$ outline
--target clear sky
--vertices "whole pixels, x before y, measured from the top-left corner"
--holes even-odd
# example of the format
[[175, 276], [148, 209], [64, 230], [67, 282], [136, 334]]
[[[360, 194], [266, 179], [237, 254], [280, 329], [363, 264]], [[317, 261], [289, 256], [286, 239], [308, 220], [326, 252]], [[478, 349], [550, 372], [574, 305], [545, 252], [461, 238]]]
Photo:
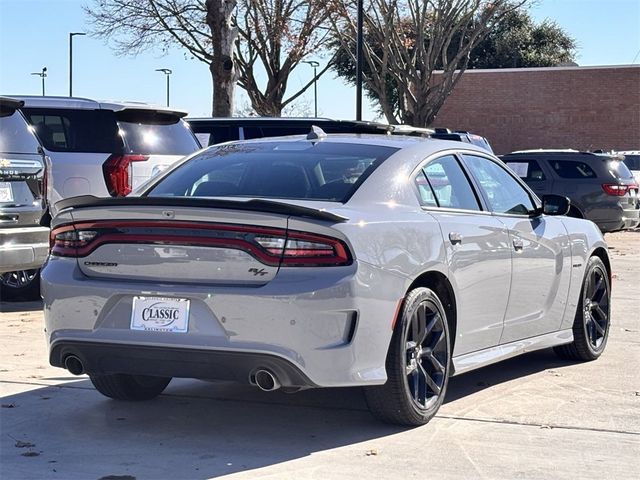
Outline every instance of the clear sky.
[[[170, 68], [174, 72], [171, 78], [171, 106], [185, 109], [193, 116], [209, 116], [211, 109], [211, 81], [207, 65], [199, 61], [186, 59], [184, 53], [177, 49], [164, 56], [159, 51], [133, 57], [117, 57], [103, 41], [86, 36], [74, 38], [74, 95], [99, 99], [135, 100], [161, 104], [165, 103], [165, 77], [155, 68]], [[0, 0], [0, 93], [40, 95], [41, 91], [40, 77], [29, 75], [47, 66], [46, 91], [47, 95], [68, 95], [68, 33], [90, 30], [82, 9], [82, 4], [91, 4], [90, 0]], [[579, 47], [577, 62], [581, 65], [608, 65], [640, 63], [640, 0], [539, 0], [531, 9], [532, 16], [538, 21], [548, 18], [555, 21], [577, 40]], [[336, 118], [355, 118], [355, 88], [345, 84], [329, 71], [318, 83], [319, 110], [321, 115]], [[290, 78], [290, 86], [301, 86], [311, 77], [312, 71], [308, 65], [301, 65]], [[364, 120], [373, 120], [377, 116], [371, 105], [365, 105]], [[313, 90], [309, 89], [303, 101], [309, 106], [313, 106]], [[246, 96], [238, 89], [238, 104], [246, 103]], [[320, 56], [312, 59], [324, 60]]]

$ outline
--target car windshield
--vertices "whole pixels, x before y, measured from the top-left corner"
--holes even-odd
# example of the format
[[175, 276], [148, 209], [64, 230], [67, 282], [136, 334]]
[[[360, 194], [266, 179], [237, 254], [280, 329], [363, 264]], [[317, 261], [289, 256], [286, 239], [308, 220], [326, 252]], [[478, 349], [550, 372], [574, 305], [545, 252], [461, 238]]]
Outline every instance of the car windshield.
[[293, 142], [277, 142], [243, 143], [224, 145], [201, 153], [177, 167], [146, 192], [146, 196], [209, 197], [228, 197], [279, 198], [336, 201], [345, 202], [371, 173], [387, 158], [397, 150], [396, 148], [370, 145], [320, 142], [312, 143], [307, 141]]
[[36, 138], [19, 112], [12, 110], [6, 111], [0, 110], [0, 152], [5, 153], [37, 153], [39, 144]]
[[147, 110], [125, 110], [116, 113], [120, 134], [124, 141], [126, 153], [150, 155], [154, 154], [177, 155], [185, 155], [191, 153], [200, 148], [188, 125], [175, 115]]

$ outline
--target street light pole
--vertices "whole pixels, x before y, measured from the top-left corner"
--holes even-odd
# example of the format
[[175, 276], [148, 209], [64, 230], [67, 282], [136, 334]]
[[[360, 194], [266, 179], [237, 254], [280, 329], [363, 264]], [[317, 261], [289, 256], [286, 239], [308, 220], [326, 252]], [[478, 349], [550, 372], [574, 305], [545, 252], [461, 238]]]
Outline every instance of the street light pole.
[[155, 71], [161, 72], [165, 74], [166, 76], [166, 106], [168, 107], [170, 103], [170, 76], [172, 73], [172, 69], [162, 68], [160, 69], [156, 69]]
[[362, 94], [363, 72], [363, 14], [364, 16], [363, 7], [363, 0], [358, 0], [357, 5], [357, 41], [356, 50], [357, 48], [356, 57], [356, 120], [362, 120]]
[[35, 75], [40, 77], [42, 81], [42, 96], [45, 96], [45, 79], [47, 76], [47, 67], [43, 67], [41, 72], [37, 72], [31, 73], [31, 75]]
[[319, 66], [319, 62], [315, 61], [311, 60], [313, 61], [303, 61], [303, 63], [305, 63], [309, 65], [313, 68], [314, 72], [314, 115], [316, 119], [318, 116], [318, 107], [317, 84], [317, 69]]
[[69, 35], [69, 97], [72, 97], [72, 87], [73, 65], [73, 36], [83, 36], [87, 34], [83, 32], [70, 32]]

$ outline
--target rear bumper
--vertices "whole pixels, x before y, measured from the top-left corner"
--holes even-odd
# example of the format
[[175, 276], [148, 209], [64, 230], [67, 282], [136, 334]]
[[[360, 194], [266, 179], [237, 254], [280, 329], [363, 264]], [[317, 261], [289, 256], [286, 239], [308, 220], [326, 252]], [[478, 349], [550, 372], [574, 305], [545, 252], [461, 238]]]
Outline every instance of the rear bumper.
[[57, 367], [64, 367], [64, 360], [70, 355], [75, 355], [81, 360], [85, 372], [91, 374], [115, 374], [120, 373], [174, 377], [229, 380], [241, 383], [250, 383], [250, 377], [259, 369], [266, 369], [272, 372], [283, 386], [305, 388], [317, 386], [292, 363], [277, 356], [262, 354], [168, 347], [138, 346], [89, 342], [60, 341], [52, 345], [50, 353], [50, 364]]
[[[392, 333], [392, 325], [398, 301], [404, 294], [406, 279], [358, 262], [347, 267], [315, 268], [282, 268], [273, 280], [261, 287], [204, 285], [200, 283], [175, 284], [89, 278], [81, 272], [75, 259], [51, 257], [41, 273], [41, 289], [44, 301], [45, 325], [53, 365], [61, 366], [66, 351], [73, 346], [81, 358], [85, 356], [90, 372], [118, 370], [122, 373], [138, 373], [186, 377], [231, 379], [246, 382], [252, 369], [261, 366], [280, 374], [294, 386], [334, 387], [383, 384], [386, 380], [385, 361]], [[130, 329], [133, 296], [155, 296], [190, 299], [188, 333], [139, 331]], [[95, 345], [105, 345], [92, 353]]]
[[49, 249], [49, 228], [45, 227], [25, 227], [23, 228], [0, 228], [0, 273], [39, 268], [43, 265], [47, 257]]
[[619, 217], [614, 220], [606, 221], [599, 220], [595, 222], [603, 233], [636, 228], [640, 225], [640, 210], [636, 209], [629, 209], [625, 210], [621, 210]]

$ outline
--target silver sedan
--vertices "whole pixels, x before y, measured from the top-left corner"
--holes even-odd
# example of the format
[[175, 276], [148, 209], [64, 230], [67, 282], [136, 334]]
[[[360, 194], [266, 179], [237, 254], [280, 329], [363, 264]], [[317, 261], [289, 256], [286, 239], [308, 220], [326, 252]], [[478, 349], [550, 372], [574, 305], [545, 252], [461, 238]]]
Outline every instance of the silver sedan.
[[78, 197], [60, 202], [52, 226], [52, 253], [41, 275], [51, 364], [78, 374], [87, 373], [97, 390], [111, 398], [140, 401], [160, 395], [172, 377], [234, 380], [252, 384], [264, 390], [363, 386], [371, 413], [387, 422], [416, 426], [430, 421], [443, 401], [449, 377], [532, 350], [553, 347], [560, 356], [575, 360], [594, 360], [604, 351], [609, 330], [611, 269], [603, 236], [592, 222], [564, 216], [570, 205], [565, 197], [549, 195], [539, 200], [517, 176], [492, 155], [471, 145], [440, 140], [381, 136], [328, 136], [317, 130], [307, 136], [231, 143], [209, 148], [184, 159], [127, 198]]

